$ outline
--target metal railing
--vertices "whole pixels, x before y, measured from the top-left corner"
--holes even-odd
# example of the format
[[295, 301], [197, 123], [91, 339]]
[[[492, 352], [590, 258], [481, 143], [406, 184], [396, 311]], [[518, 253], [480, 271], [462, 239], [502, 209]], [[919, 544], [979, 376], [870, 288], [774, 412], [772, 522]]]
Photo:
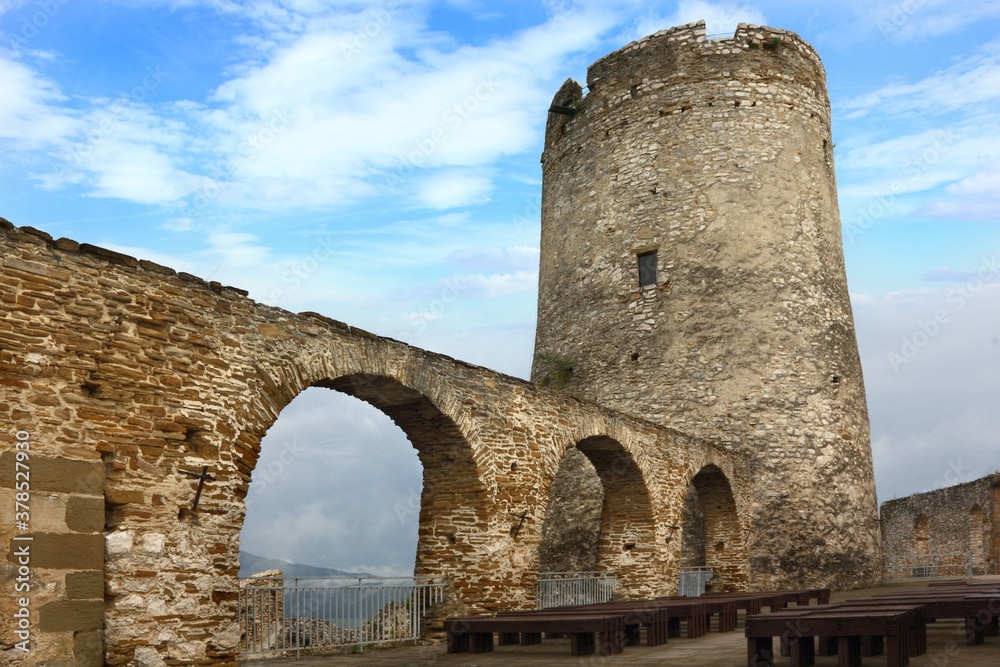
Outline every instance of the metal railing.
[[611, 600], [617, 583], [617, 577], [614, 573], [604, 572], [552, 572], [548, 573], [540, 573], [536, 591], [537, 607], [543, 609], [552, 607], [603, 603]]
[[711, 568], [703, 567], [682, 567], [680, 570], [680, 576], [678, 590], [678, 596], [697, 597], [705, 593], [707, 582], [713, 578], [714, 572]]
[[239, 594], [240, 651], [243, 657], [275, 657], [318, 653], [350, 646], [362, 651], [365, 645], [411, 641], [421, 638], [421, 622], [431, 606], [443, 601], [445, 583], [411, 578], [346, 579], [342, 578], [298, 578], [268, 581], [252, 578], [241, 583]]
[[974, 569], [972, 553], [964, 553], [938, 554], [905, 554], [893, 556], [887, 556], [885, 560], [885, 580], [890, 581], [955, 577], [972, 577]]

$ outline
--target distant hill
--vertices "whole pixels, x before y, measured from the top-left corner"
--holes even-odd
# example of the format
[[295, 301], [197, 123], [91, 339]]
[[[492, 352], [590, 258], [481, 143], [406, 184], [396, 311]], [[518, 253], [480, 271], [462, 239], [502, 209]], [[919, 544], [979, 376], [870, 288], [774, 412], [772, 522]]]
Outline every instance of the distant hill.
[[248, 577], [263, 571], [275, 569], [281, 571], [286, 578], [305, 577], [374, 577], [371, 573], [348, 572], [335, 569], [312, 566], [261, 557], [241, 550], [239, 554], [239, 577]]

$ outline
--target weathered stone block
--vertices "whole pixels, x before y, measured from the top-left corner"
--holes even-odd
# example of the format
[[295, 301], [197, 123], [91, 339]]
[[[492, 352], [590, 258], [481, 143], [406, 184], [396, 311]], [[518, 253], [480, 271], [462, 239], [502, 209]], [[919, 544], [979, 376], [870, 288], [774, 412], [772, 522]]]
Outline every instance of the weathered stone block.
[[39, 627], [42, 632], [92, 631], [101, 629], [103, 625], [104, 609], [104, 600], [71, 600], [54, 602], [42, 606], [39, 610]]
[[144, 500], [144, 495], [142, 491], [116, 488], [109, 488], [105, 490], [105, 499], [107, 503], [114, 505], [122, 505], [131, 503], [138, 504], [143, 504]]
[[97, 631], [81, 632], [76, 632], [74, 636], [74, 658], [76, 662], [75, 667], [102, 667], [104, 658], [103, 633], [99, 630]]
[[7, 559], [10, 562], [16, 562], [15, 545], [20, 546], [29, 545], [32, 568], [45, 568], [69, 570], [96, 570], [104, 568], [104, 537], [99, 534], [62, 534], [40, 533], [34, 534], [32, 542], [11, 542]]
[[88, 533], [99, 532], [103, 530], [105, 519], [105, 507], [104, 498], [100, 497], [74, 496], [67, 501], [65, 520], [67, 526], [71, 531]]
[[103, 570], [95, 570], [91, 571], [71, 572], [66, 575], [66, 597], [71, 600], [76, 599], [103, 599], [104, 595], [104, 575]]
[[[92, 462], [42, 457], [35, 452], [31, 452], [30, 463], [30, 473], [31, 489], [36, 492], [47, 491], [81, 494], [99, 494], [103, 493], [104, 477], [104, 466], [100, 461]], [[12, 488], [15, 482], [15, 451], [7, 451], [0, 455], [0, 486]]]

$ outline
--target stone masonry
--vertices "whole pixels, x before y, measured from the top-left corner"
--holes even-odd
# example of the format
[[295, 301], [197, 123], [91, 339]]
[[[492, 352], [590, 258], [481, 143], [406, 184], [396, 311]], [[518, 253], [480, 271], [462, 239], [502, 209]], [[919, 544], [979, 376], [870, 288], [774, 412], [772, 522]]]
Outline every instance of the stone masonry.
[[998, 572], [1000, 564], [1000, 475], [991, 475], [973, 481], [887, 501], [880, 507], [881, 527], [886, 558], [905, 558], [912, 555], [941, 554], [970, 554], [974, 573], [978, 575]]
[[[874, 584], [880, 577], [879, 531], [865, 394], [845, 276], [824, 68], [814, 49], [792, 32], [742, 24], [731, 39], [708, 40], [702, 22], [655, 33], [599, 60], [588, 69], [587, 90], [571, 79], [556, 94], [549, 114], [544, 147], [541, 258], [533, 380], [558, 384], [575, 396], [706, 439], [746, 458], [752, 465], [751, 532], [742, 541], [703, 539], [686, 542], [704, 550], [705, 559], [748, 560], [751, 580], [759, 585], [800, 584], [848, 588]], [[712, 520], [705, 487], [692, 494], [689, 504], [701, 501], [705, 523]]]
[[[668, 540], [670, 526], [678, 524], [688, 486], [703, 470], [724, 478], [734, 500], [734, 540], [748, 531], [750, 467], [745, 457], [702, 440], [485, 369], [364, 332], [314, 313], [295, 314], [253, 302], [242, 292], [146, 261], [0, 221], [0, 474], [0, 573], [0, 650], [6, 663], [55, 667], [86, 666], [237, 665], [238, 538], [261, 438], [284, 407], [304, 388], [317, 385], [363, 398], [393, 418], [415, 446], [424, 468], [416, 573], [448, 577], [458, 604], [471, 612], [533, 606], [541, 534], [550, 488], [564, 454], [576, 446], [588, 455], [608, 489], [599, 538], [598, 569], [616, 571], [624, 598], [676, 591], [680, 540]], [[29, 527], [18, 527], [14, 521], [16, 451], [28, 451], [30, 472]], [[25, 595], [15, 595], [21, 545], [30, 544]], [[196, 513], [191, 511], [198, 480], [185, 472], [200, 472], [207, 465], [210, 473]], [[19, 598], [23, 596], [30, 653], [19, 650]], [[750, 578], [745, 562], [740, 577]]]

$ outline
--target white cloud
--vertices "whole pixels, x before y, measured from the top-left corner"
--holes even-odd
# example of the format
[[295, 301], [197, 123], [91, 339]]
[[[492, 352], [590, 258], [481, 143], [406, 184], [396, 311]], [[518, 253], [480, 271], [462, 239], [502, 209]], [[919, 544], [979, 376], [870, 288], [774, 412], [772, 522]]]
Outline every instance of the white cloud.
[[182, 217], [178, 217], [167, 220], [164, 224], [164, 228], [176, 232], [182, 232], [191, 231], [196, 228], [196, 223], [192, 218]]
[[930, 76], [914, 83], [894, 83], [857, 98], [845, 101], [841, 105], [850, 118], [876, 112], [880, 115], [940, 115], [955, 111], [982, 111], [984, 103], [996, 101], [1000, 96], [1000, 42], [994, 41], [981, 48], [978, 53], [960, 60], [951, 66], [937, 71]]
[[[0, 83], [6, 94], [0, 102], [0, 138], [50, 149], [60, 154], [61, 165], [36, 176], [47, 188], [81, 186], [94, 195], [148, 204], [188, 199], [201, 207], [316, 207], [348, 203], [376, 194], [393, 195], [392, 175], [420, 186], [415, 201], [429, 208], [446, 208], [485, 201], [491, 178], [480, 171], [462, 174], [455, 170], [484, 165], [532, 147], [545, 120], [542, 111], [567, 54], [589, 47], [609, 25], [603, 9], [552, 18], [549, 22], [481, 45], [458, 47], [425, 29], [421, 5], [393, 9], [349, 4], [329, 7], [322, 3], [255, 3], [247, 8], [262, 32], [248, 32], [242, 46], [251, 56], [229, 70], [229, 78], [206, 99], [155, 105], [143, 104], [146, 95], [118, 100], [76, 100], [72, 111], [55, 86], [26, 65], [7, 59], [0, 68]], [[429, 168], [442, 169], [446, 175], [421, 176]], [[209, 2], [218, 9], [232, 11], [228, 2]], [[152, 89], [161, 81], [158, 75], [148, 77]], [[411, 185], [398, 194], [414, 195]], [[170, 3], [178, 7], [196, 3]]]
[[[455, 48], [418, 29], [423, 18], [399, 9], [383, 18], [378, 9], [357, 13], [344, 12], [307, 20], [301, 34], [287, 38], [220, 87], [203, 116], [234, 180], [229, 203], [315, 206], [344, 203], [392, 189], [394, 178], [403, 184], [417, 177], [417, 201], [432, 209], [482, 202], [491, 185], [483, 173], [457, 174], [455, 168], [476, 167], [531, 148], [545, 119], [542, 109], [565, 54], [588, 47], [607, 26], [599, 12], [565, 17], [480, 46]], [[427, 168], [445, 168], [449, 184], [439, 175], [418, 177]]]
[[342, 569], [412, 574], [417, 534], [417, 512], [397, 511], [418, 504], [423, 471], [412, 445], [387, 416], [367, 404], [334, 391], [308, 388], [287, 406], [261, 442], [261, 456], [254, 471], [247, 499], [248, 511], [241, 535], [241, 548], [259, 555]]
[[418, 326], [425, 325], [426, 323], [441, 319], [443, 314], [439, 312], [424, 311], [422, 312], [406, 312], [400, 314], [401, 319], [412, 325]]
[[488, 194], [492, 187], [490, 179], [484, 176], [453, 170], [449, 170], [444, 172], [431, 175], [421, 180], [418, 186], [417, 200], [426, 208], [437, 209], [455, 208], [488, 201]]
[[[1000, 99], [1000, 42], [995, 42], [917, 82], [892, 84], [839, 105], [847, 111], [846, 119], [854, 132], [849, 132], [838, 152], [838, 176], [847, 219], [851, 219], [855, 206], [863, 212], [875, 206], [883, 218], [890, 215], [957, 220], [998, 219], [1000, 173], [995, 156], [1000, 152], [1000, 114], [994, 108]], [[927, 129], [932, 115], [934, 129]]]
[[948, 189], [949, 192], [955, 194], [993, 194], [1000, 191], [1000, 163], [995, 162], [986, 166], [984, 171], [953, 184]]
[[513, 273], [499, 274], [468, 274], [457, 276], [454, 279], [459, 288], [460, 293], [463, 297], [467, 296], [481, 298], [497, 297], [536, 289], [538, 277], [537, 271], [518, 271]]
[[4, 91], [0, 98], [0, 141], [10, 142], [19, 149], [33, 149], [47, 146], [62, 140], [79, 130], [80, 124], [71, 112], [58, 107], [67, 99], [58, 89], [56, 84], [40, 76], [25, 64], [17, 60], [0, 56], [0, 90]]
[[976, 0], [972, 2], [955, 2], [951, 0], [896, 0], [891, 2], [866, 2], [861, 4], [864, 14], [869, 21], [875, 24], [883, 37], [893, 42], [922, 41], [956, 32], [968, 26], [1000, 16], [1000, 0]]
[[453, 252], [443, 260], [447, 265], [473, 269], [496, 271], [509, 271], [513, 270], [532, 271], [537, 271], [539, 260], [539, 248], [531, 246], [515, 246], [504, 248], [492, 248], [472, 247], [462, 248]]
[[210, 233], [208, 237], [209, 253], [220, 256], [226, 266], [233, 267], [257, 267], [269, 257], [271, 251], [269, 247], [260, 244], [256, 235], [247, 233], [238, 233], [217, 231]]
[[993, 258], [979, 267], [953, 273], [954, 282], [941, 287], [912, 289], [876, 298], [853, 301], [872, 422], [873, 452], [881, 501], [989, 474], [1000, 464], [996, 457], [1000, 419], [994, 405], [1000, 382], [995, 370], [1000, 362], [1000, 326], [995, 317], [1000, 308], [1000, 286], [995, 281], [1000, 269]]

